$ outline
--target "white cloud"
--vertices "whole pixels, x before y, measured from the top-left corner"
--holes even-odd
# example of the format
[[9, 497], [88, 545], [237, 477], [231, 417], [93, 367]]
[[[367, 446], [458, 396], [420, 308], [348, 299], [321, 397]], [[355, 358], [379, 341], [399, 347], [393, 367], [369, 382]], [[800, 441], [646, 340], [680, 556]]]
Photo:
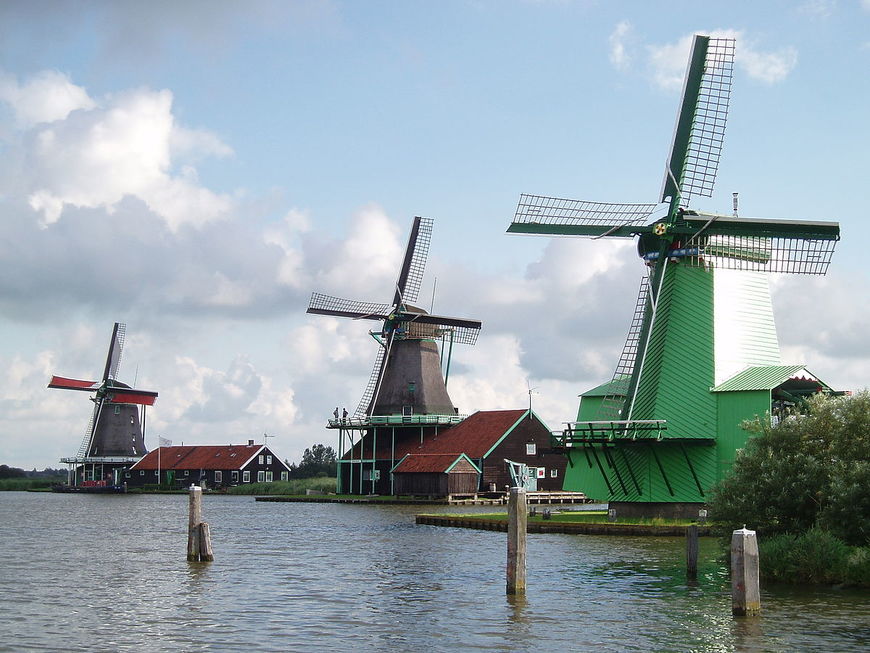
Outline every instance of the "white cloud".
[[392, 301], [394, 289], [404, 253], [404, 242], [400, 242], [400, 228], [390, 220], [382, 208], [376, 205], [371, 205], [357, 212], [354, 217], [348, 235], [328, 251], [323, 252], [323, 259], [310, 264], [325, 266], [316, 273], [312, 288], [352, 299], [388, 303]]
[[826, 18], [831, 16], [837, 7], [837, 0], [804, 0], [799, 7], [800, 12], [815, 18]]
[[18, 127], [26, 129], [40, 123], [48, 123], [66, 119], [71, 112], [82, 109], [87, 110], [92, 109], [97, 105], [88, 95], [85, 89], [72, 83], [66, 75], [56, 71], [47, 70], [39, 73], [22, 85], [13, 76], [0, 73], [0, 101], [5, 102], [12, 108]]
[[627, 68], [631, 62], [631, 58], [626, 50], [626, 40], [630, 35], [632, 31], [631, 24], [627, 21], [621, 21], [616, 27], [609, 37], [610, 53], [610, 62], [619, 70], [623, 70]]
[[[20, 86], [6, 78], [0, 83], [0, 98], [13, 108], [22, 131], [15, 154], [21, 158], [19, 167], [27, 171], [23, 178], [30, 207], [41, 216], [41, 225], [46, 226], [57, 222], [67, 207], [104, 209], [111, 214], [123, 198], [130, 196], [140, 199], [174, 231], [185, 225], [200, 226], [224, 216], [232, 207], [231, 198], [200, 186], [194, 168], [180, 163], [177, 158], [201, 155], [227, 156], [232, 150], [212, 134], [203, 130], [191, 130], [177, 125], [172, 112], [173, 95], [170, 91], [133, 90], [109, 96], [98, 105], [63, 75], [46, 71]], [[9, 169], [17, 167], [9, 161]]]
[[[753, 40], [742, 32], [737, 30], [714, 30], [706, 33], [715, 38], [733, 38], [737, 40], [735, 55], [735, 65], [741, 67], [752, 78], [768, 84], [777, 83], [786, 78], [796, 65], [798, 57], [797, 50], [790, 46], [774, 50], [759, 50]], [[654, 83], [663, 89], [676, 90], [682, 87], [693, 38], [691, 34], [682, 37], [674, 43], [648, 47], [649, 57]]]

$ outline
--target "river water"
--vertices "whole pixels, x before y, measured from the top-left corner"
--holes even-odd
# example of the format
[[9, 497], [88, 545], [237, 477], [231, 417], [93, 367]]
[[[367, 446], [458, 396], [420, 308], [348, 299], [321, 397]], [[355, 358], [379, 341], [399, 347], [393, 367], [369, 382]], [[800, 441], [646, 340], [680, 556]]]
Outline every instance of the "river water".
[[702, 537], [698, 582], [687, 584], [684, 572], [684, 541], [680, 538], [636, 538], [531, 534], [528, 538], [528, 588], [524, 600], [505, 596], [506, 537], [504, 533], [414, 525], [414, 507], [255, 502], [251, 497], [204, 496], [203, 513], [211, 528], [215, 562], [186, 562], [187, 497], [182, 495], [72, 495], [0, 491], [0, 651], [60, 650], [155, 651], [346, 651], [376, 648], [387, 651], [794, 651], [798, 650], [865, 651], [870, 649], [870, 593], [851, 590], [801, 590], [777, 586], [762, 590], [763, 614], [757, 618], [732, 618], [727, 572], [717, 560], [716, 542]]

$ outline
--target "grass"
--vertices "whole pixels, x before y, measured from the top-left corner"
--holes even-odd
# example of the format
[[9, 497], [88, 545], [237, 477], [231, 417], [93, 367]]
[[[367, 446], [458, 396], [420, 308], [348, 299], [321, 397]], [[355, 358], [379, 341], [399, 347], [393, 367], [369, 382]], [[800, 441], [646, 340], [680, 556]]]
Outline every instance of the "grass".
[[17, 491], [40, 490], [47, 490], [53, 485], [67, 482], [65, 477], [50, 477], [28, 478], [12, 478], [0, 479], [0, 491]]
[[335, 493], [336, 487], [336, 479], [329, 477], [314, 477], [316, 478], [296, 479], [267, 483], [254, 483], [241, 485], [227, 489], [226, 494], [243, 495], [277, 495], [281, 496], [306, 495], [306, 490], [313, 490], [324, 494]]

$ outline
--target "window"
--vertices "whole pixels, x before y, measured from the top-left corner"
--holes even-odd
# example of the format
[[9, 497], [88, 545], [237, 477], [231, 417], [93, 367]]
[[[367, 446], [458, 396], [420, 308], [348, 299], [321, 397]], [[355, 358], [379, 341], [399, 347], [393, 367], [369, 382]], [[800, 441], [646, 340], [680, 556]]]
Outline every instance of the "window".
[[144, 470], [140, 470], [140, 476], [144, 476], [145, 475], [145, 471]]
[[159, 470], [155, 470], [154, 475], [159, 477]]
[[120, 405], [116, 405], [114, 408], [114, 413], [115, 415], [119, 415], [120, 413]]
[[265, 482], [265, 473], [263, 470], [259, 470], [257, 474], [257, 482], [260, 483]]
[[130, 478], [131, 476], [129, 472], [126, 472], [125, 475], [126, 478]]
[[239, 473], [237, 470], [233, 470], [232, 472], [231, 470], [231, 482], [236, 483], [238, 483], [239, 477]]
[[272, 457], [271, 455], [267, 455], [266, 458], [266, 463], [267, 465], [271, 465], [272, 463]]
[[243, 483], [250, 483], [250, 472], [249, 470], [245, 470], [244, 472], [243, 470]]
[[537, 469], [536, 467], [536, 477], [541, 479], [546, 478], [546, 468], [542, 467], [538, 467]]
[[265, 481], [268, 482], [272, 482], [273, 480], [273, 473], [272, 471], [269, 471], [265, 472]]
[[534, 443], [527, 443], [526, 446], [526, 455], [536, 455], [536, 444]]
[[184, 470], [184, 476], [189, 476], [189, 470]]
[[214, 479], [215, 483], [221, 483], [222, 481], [222, 471], [218, 470], [217, 469], [214, 473]]
[[258, 461], [259, 465], [263, 465], [264, 463], [264, 457], [263, 455], [259, 455], [258, 457]]
[[281, 481], [288, 481], [288, 472], [286, 471], [282, 471], [281, 474]]
[[558, 476], [558, 470], [554, 468], [550, 470], [550, 477], [553, 478], [557, 478]]

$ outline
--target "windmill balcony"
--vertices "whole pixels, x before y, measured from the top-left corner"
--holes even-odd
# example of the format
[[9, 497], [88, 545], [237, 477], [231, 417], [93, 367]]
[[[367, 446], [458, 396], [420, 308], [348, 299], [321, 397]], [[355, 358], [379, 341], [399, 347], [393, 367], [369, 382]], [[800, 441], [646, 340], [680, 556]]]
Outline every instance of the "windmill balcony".
[[553, 432], [552, 436], [554, 449], [563, 450], [574, 446], [595, 443], [611, 442], [615, 440], [651, 440], [660, 441], [664, 439], [667, 426], [666, 420], [606, 420], [599, 421], [568, 422], [565, 429], [560, 432]]
[[365, 429], [375, 426], [439, 425], [458, 424], [468, 416], [455, 414], [447, 415], [419, 414], [417, 415], [400, 415], [366, 416], [362, 418], [351, 417], [345, 418], [329, 419], [327, 428], [336, 429]]

